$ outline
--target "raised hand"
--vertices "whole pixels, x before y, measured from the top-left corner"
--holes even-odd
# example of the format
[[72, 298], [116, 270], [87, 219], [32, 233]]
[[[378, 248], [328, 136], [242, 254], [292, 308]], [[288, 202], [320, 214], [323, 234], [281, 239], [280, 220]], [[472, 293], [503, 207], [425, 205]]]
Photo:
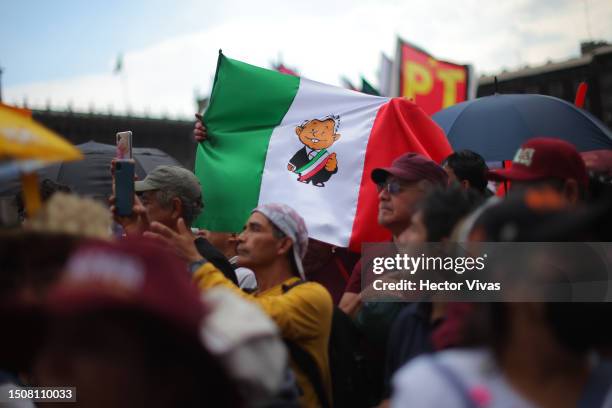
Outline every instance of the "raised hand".
[[[113, 191], [108, 200], [110, 210], [116, 223], [121, 225], [125, 233], [130, 236], [135, 236], [142, 235], [149, 227], [149, 222], [146, 209], [136, 194], [134, 195], [132, 211], [131, 215], [127, 216], [121, 216], [116, 214], [115, 180], [115, 168], [117, 160], [113, 159], [110, 167], [112, 178], [112, 187]], [[138, 176], [134, 176], [135, 181]]]
[[177, 255], [189, 263], [195, 262], [203, 259], [203, 258], [198, 251], [194, 241], [194, 236], [186, 226], [182, 217], [177, 220], [176, 231], [158, 222], [152, 222], [149, 231], [144, 233], [143, 236], [155, 239], [159, 241], [169, 248], [175, 251]]
[[149, 229], [149, 222], [146, 210], [139, 198], [135, 194], [134, 199], [134, 204], [132, 208], [132, 214], [128, 216], [121, 216], [116, 214], [115, 200], [116, 201], [115, 195], [111, 195], [108, 200], [110, 206], [110, 210], [113, 214], [114, 219], [123, 229], [128, 236], [139, 236]]
[[208, 140], [207, 130], [203, 123], [203, 119], [202, 115], [198, 114], [195, 114], [196, 120], [194, 127], [193, 133], [195, 141], [199, 143], [206, 141], [207, 140]]

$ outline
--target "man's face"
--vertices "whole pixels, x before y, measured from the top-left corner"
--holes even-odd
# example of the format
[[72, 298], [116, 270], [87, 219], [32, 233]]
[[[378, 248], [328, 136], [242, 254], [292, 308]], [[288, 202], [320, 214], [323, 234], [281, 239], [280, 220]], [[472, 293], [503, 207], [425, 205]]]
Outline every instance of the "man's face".
[[159, 202], [158, 195], [159, 190], [153, 190], [151, 191], [146, 191], [140, 194], [140, 199], [146, 210], [149, 222], [157, 221], [172, 229], [176, 228], [176, 220], [173, 214], [172, 206], [165, 207]]
[[453, 169], [451, 168], [446, 164], [443, 167], [444, 171], [447, 173], [448, 179], [448, 185], [450, 186], [459, 181], [458, 180], [456, 174], [455, 174]]
[[466, 189], [470, 188], [470, 182], [467, 180], [460, 180], [457, 176], [453, 169], [446, 164], [442, 167], [446, 173], [448, 177], [448, 186], [452, 186], [455, 185], [459, 186], [464, 189]]
[[378, 186], [379, 195], [378, 220], [379, 224], [385, 228], [391, 231], [394, 236], [397, 236], [409, 226], [411, 221], [415, 206], [425, 195], [425, 189], [421, 186], [419, 181], [405, 181], [390, 175], [383, 184]]
[[271, 264], [280, 254], [281, 243], [281, 239], [274, 236], [273, 227], [269, 220], [262, 214], [258, 212], [254, 212], [249, 218], [242, 233], [238, 237], [237, 253], [238, 255], [238, 264], [251, 269], [257, 272], [257, 267]]
[[521, 193], [528, 191], [539, 191], [543, 193], [550, 192], [560, 194], [562, 198], [568, 204], [572, 206], [579, 204], [582, 200], [581, 193], [581, 189], [579, 183], [574, 179], [570, 178], [565, 180], [557, 179], [548, 179], [528, 181], [512, 181], [510, 185], [510, 191], [512, 194]]
[[302, 143], [312, 149], [317, 150], [328, 148], [336, 141], [339, 136], [333, 132], [335, 124], [333, 119], [321, 121], [315, 119], [307, 123], [303, 128], [299, 127], [296, 129], [296, 133]]

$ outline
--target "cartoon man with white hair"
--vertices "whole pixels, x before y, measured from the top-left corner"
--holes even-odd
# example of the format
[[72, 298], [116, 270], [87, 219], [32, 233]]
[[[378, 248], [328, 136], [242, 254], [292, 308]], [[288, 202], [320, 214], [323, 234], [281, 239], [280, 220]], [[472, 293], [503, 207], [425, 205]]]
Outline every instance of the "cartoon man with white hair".
[[305, 146], [296, 152], [290, 160], [287, 166], [288, 170], [298, 174], [298, 181], [305, 183], [311, 182], [315, 187], [324, 187], [329, 178], [338, 171], [336, 153], [330, 153], [326, 150], [335, 142], [339, 139], [341, 135], [337, 133], [339, 122], [339, 116], [330, 115], [322, 119], [316, 119], [308, 120], [296, 127], [295, 131], [299, 139]]

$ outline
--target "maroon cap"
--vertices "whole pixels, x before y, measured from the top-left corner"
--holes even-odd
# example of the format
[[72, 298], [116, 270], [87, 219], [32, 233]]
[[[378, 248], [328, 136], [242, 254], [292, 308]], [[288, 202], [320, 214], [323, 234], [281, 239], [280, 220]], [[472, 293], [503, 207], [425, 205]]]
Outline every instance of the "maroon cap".
[[137, 240], [126, 239], [119, 242], [96, 242], [83, 245], [70, 258], [60, 281], [51, 289], [43, 307], [47, 313], [58, 315], [77, 314], [114, 308], [123, 308], [136, 309], [149, 313], [190, 334], [197, 335], [199, 326], [205, 314], [205, 309], [198, 291], [189, 278], [185, 263], [159, 244], [141, 238]]
[[412, 181], [427, 180], [437, 185], [445, 187], [447, 183], [448, 176], [441, 166], [430, 159], [415, 153], [405, 153], [392, 162], [391, 167], [379, 168], [374, 169], [371, 174], [371, 179], [378, 184], [384, 182], [390, 174], [400, 179], [407, 181]]
[[531, 139], [522, 145], [517, 152], [510, 168], [492, 171], [488, 172], [488, 179], [496, 181], [531, 181], [547, 179], [558, 179], [563, 180], [574, 179], [580, 184], [586, 187], [588, 183], [588, 177], [584, 160], [573, 145], [560, 139], [540, 137]]

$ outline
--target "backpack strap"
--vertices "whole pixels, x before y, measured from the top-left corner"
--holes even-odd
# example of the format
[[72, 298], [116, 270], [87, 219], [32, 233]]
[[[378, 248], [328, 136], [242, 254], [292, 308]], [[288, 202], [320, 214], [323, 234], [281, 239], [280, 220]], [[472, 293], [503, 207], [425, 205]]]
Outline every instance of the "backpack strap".
[[301, 279], [289, 284], [284, 284], [281, 286], [282, 292], [283, 294], [296, 287], [305, 283], [306, 283], [306, 281]]
[[612, 362], [607, 361], [605, 362], [602, 361], [593, 369], [582, 394], [577, 404], [577, 408], [588, 408], [603, 407], [606, 398], [611, 391], [612, 383]]
[[[295, 363], [303, 372], [309, 380], [322, 407], [325, 408], [330, 408], [329, 400], [323, 386], [323, 382], [319, 368], [311, 354], [305, 350], [293, 341], [287, 339], [283, 339], [288, 349], [291, 358]], [[286, 293], [290, 290], [307, 282], [303, 280], [299, 280], [287, 285], [282, 285], [282, 292]]]
[[466, 386], [458, 375], [451, 368], [446, 365], [439, 362], [435, 355], [430, 358], [432, 365], [435, 369], [452, 387], [460, 397], [464, 408], [478, 408], [477, 406], [469, 394], [468, 390]]
[[283, 339], [289, 351], [291, 358], [307, 377], [311, 384], [320, 403], [322, 408], [330, 408], [329, 400], [323, 386], [321, 375], [319, 368], [311, 354], [291, 340]]

